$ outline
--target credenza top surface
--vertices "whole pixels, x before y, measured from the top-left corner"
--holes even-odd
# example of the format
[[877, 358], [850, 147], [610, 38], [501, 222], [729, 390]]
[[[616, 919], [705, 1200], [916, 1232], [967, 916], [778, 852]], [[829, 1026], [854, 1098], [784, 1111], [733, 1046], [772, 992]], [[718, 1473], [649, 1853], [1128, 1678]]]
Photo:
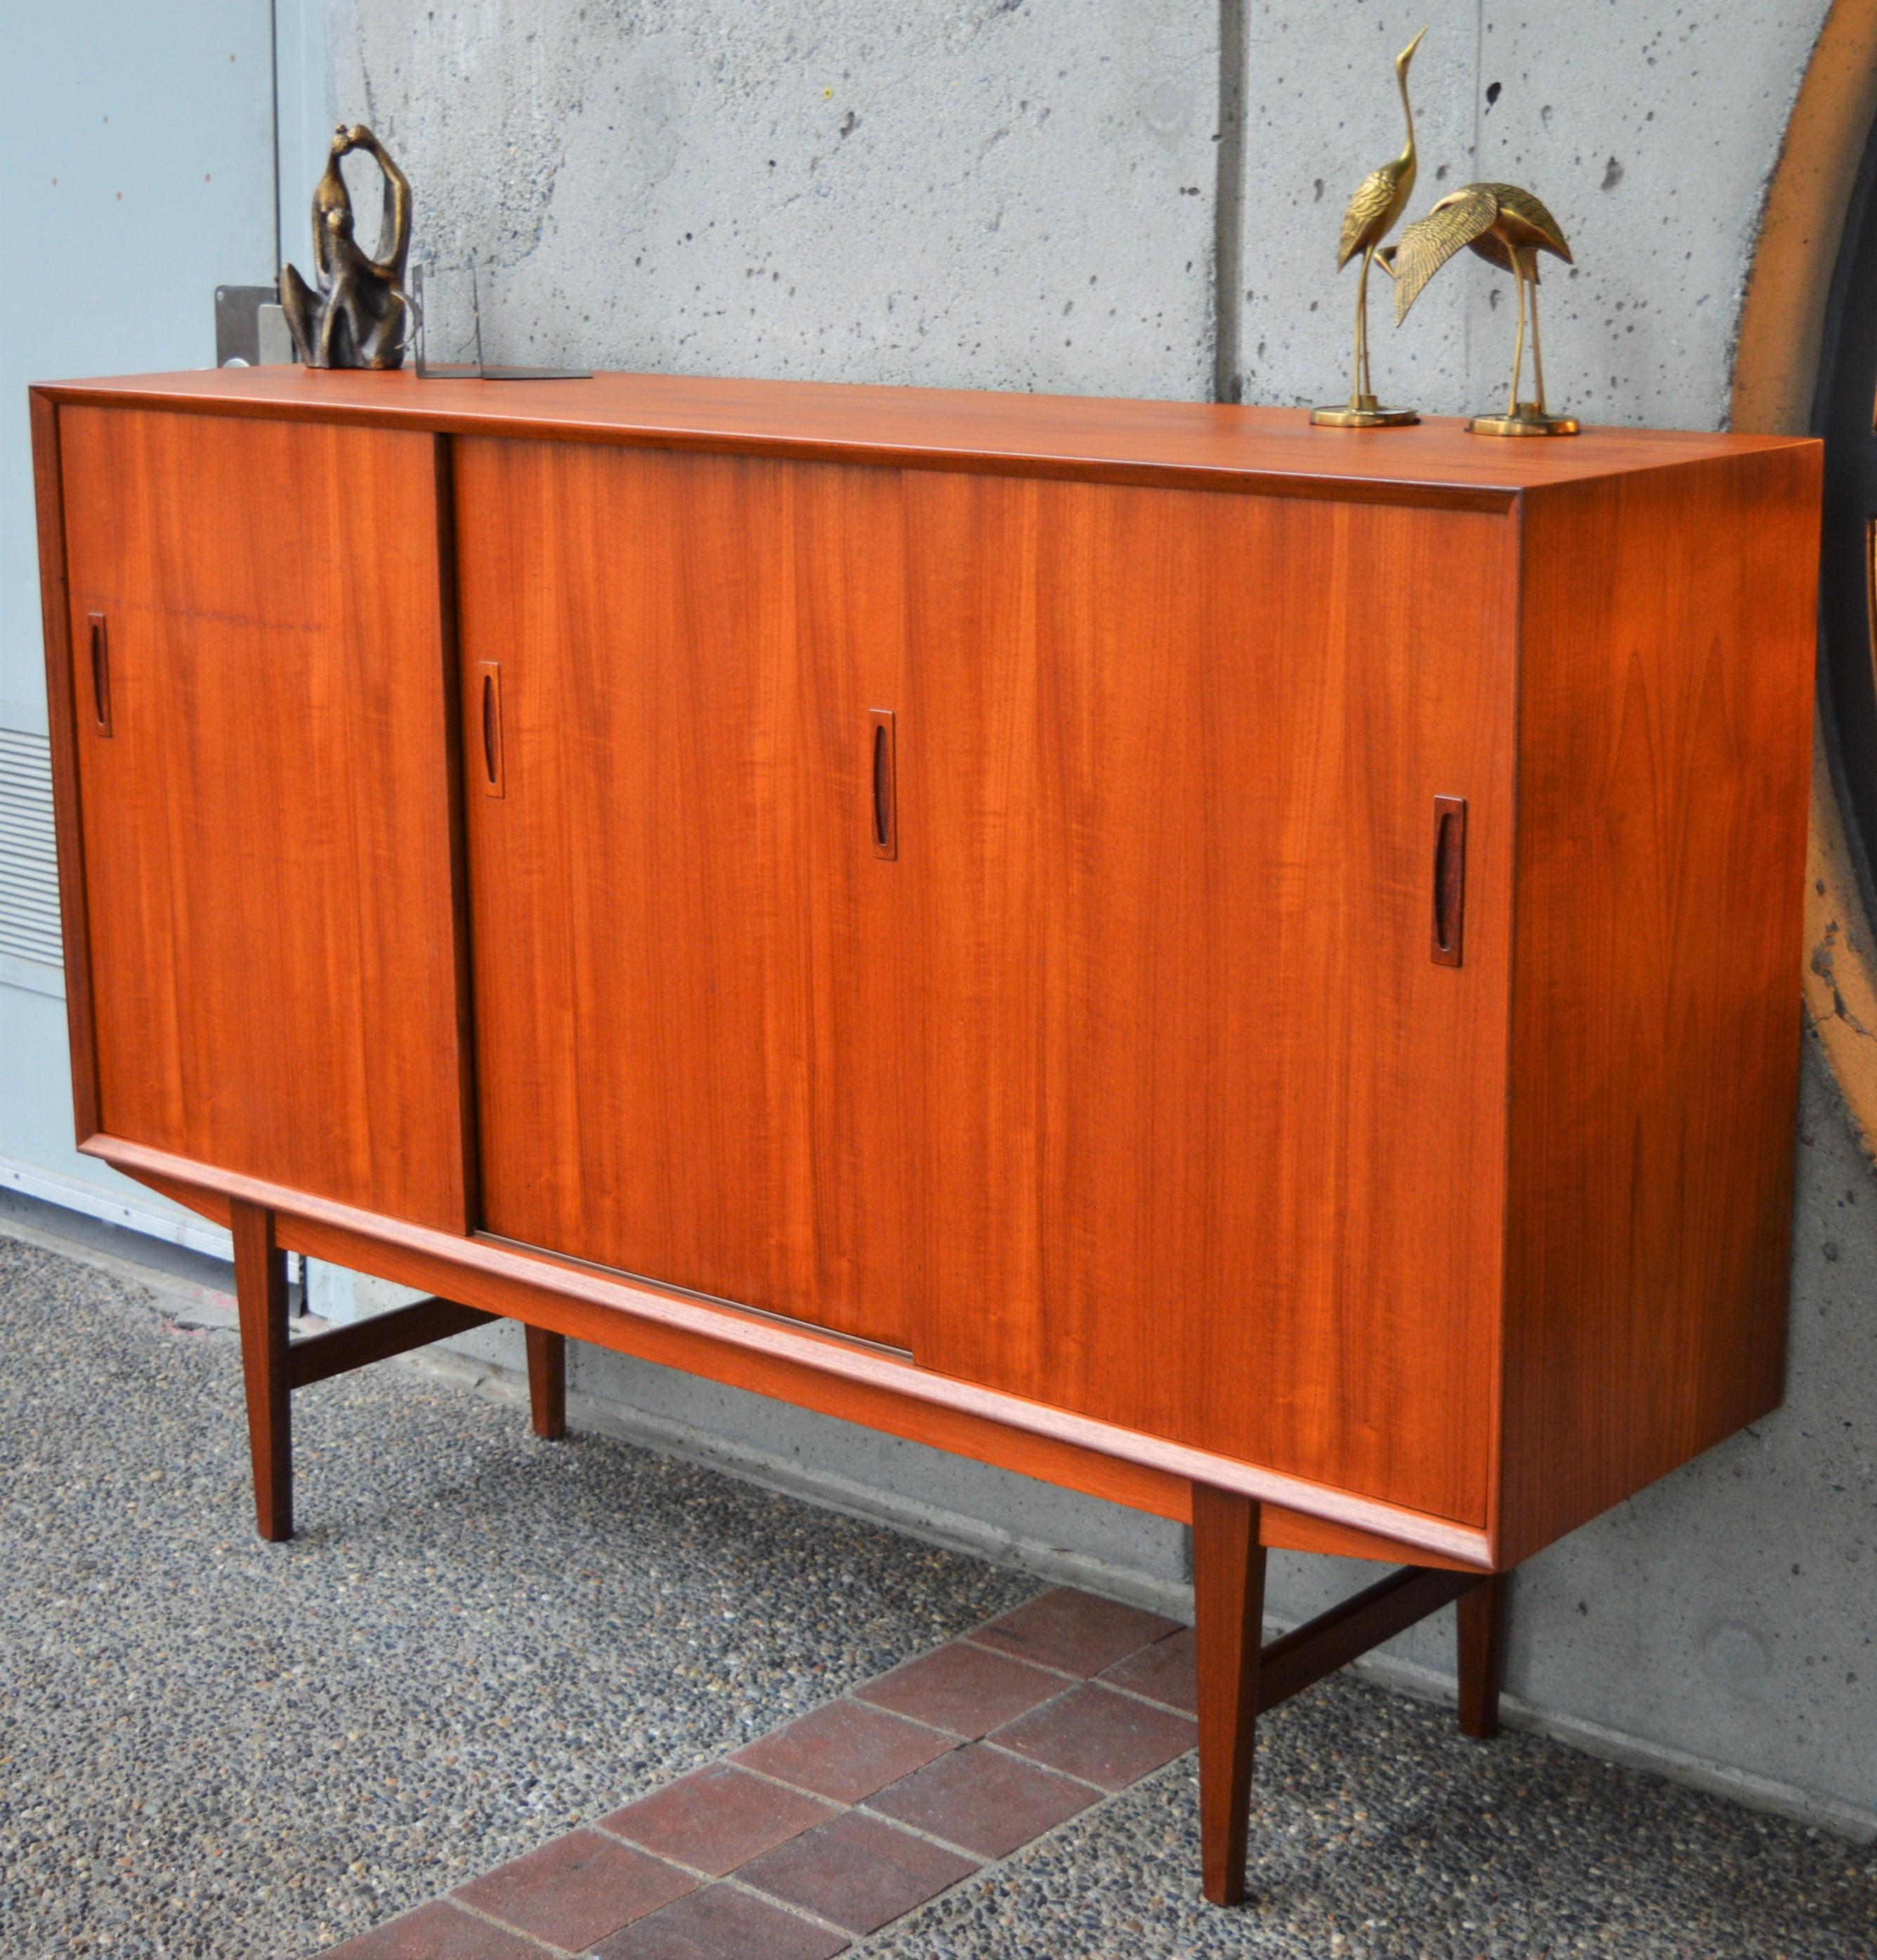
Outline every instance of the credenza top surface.
[[1560, 441], [1497, 440], [1468, 435], [1459, 418], [1430, 417], [1415, 428], [1363, 431], [1312, 428], [1305, 409], [827, 383], [601, 373], [586, 380], [509, 381], [418, 377], [413, 372], [320, 371], [277, 365], [46, 383], [38, 391], [54, 401], [375, 425], [454, 433], [602, 442], [896, 466], [1066, 476], [1350, 499], [1502, 509], [1521, 492], [1573, 482], [1782, 447], [1818, 447], [1800, 438], [1605, 428]]

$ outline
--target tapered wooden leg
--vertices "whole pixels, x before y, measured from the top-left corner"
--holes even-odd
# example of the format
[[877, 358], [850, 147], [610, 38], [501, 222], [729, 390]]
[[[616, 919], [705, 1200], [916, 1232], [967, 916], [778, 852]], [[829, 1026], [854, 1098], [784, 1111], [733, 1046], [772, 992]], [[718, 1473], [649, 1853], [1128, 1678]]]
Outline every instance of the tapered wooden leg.
[[562, 1438], [565, 1435], [566, 1344], [565, 1336], [530, 1325], [525, 1328], [533, 1428], [535, 1435], [550, 1440]]
[[288, 1313], [285, 1255], [276, 1243], [274, 1213], [239, 1199], [230, 1204], [238, 1308], [258, 1532], [265, 1540], [289, 1540], [293, 1532]]
[[1196, 1483], [1192, 1488], [1203, 1885], [1205, 1898], [1218, 1904], [1236, 1904], [1245, 1898], [1250, 1801], [1254, 1760], [1266, 1554], [1260, 1540], [1260, 1507], [1253, 1500]]
[[1511, 1573], [1494, 1574], [1461, 1597], [1456, 1605], [1458, 1631], [1459, 1719], [1461, 1732], [1472, 1739], [1488, 1740], [1498, 1733], [1500, 1697], [1504, 1669]]

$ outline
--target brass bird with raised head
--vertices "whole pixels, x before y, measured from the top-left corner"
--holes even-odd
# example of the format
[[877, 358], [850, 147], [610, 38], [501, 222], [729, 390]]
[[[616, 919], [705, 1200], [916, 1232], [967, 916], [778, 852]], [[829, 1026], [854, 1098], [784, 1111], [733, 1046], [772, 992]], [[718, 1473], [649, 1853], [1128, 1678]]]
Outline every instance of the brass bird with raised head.
[[1347, 408], [1319, 408], [1311, 418], [1318, 425], [1366, 428], [1407, 425], [1419, 420], [1413, 409], [1381, 408], [1373, 390], [1366, 334], [1366, 288], [1370, 267], [1381, 245], [1405, 210], [1414, 186], [1417, 165], [1407, 72], [1427, 29], [1423, 27], [1394, 62], [1405, 116], [1407, 137], [1401, 154], [1370, 173], [1357, 187], [1344, 215], [1337, 262], [1338, 272], [1359, 253], [1362, 255], [1356, 295], [1353, 387]]
[[[1514, 277], [1519, 313], [1507, 410], [1503, 416], [1475, 416], [1466, 425], [1470, 432], [1503, 435], [1564, 435], [1578, 432], [1575, 418], [1551, 416], [1546, 410], [1537, 308], [1538, 252], [1548, 251], [1568, 264], [1573, 262], [1570, 248], [1556, 220], [1538, 198], [1517, 186], [1486, 183], [1467, 186], [1442, 199], [1424, 217], [1407, 228], [1396, 245], [1383, 255], [1383, 266], [1395, 279], [1395, 320], [1402, 321], [1433, 274], [1464, 246]], [[1521, 402], [1519, 388], [1529, 311], [1535, 380], [1535, 398]]]

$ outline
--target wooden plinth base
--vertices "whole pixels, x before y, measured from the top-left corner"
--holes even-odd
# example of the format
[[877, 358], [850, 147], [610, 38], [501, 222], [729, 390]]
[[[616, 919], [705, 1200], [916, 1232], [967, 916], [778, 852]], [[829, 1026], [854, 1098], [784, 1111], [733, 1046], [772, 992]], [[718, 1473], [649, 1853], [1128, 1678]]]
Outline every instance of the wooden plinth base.
[[1248, 1835], [1257, 1717], [1450, 1602], [1459, 1602], [1459, 1723], [1464, 1734], [1481, 1740], [1497, 1733], [1510, 1577], [1405, 1567], [1261, 1649], [1265, 1561], [1256, 1502], [1196, 1484], [1192, 1491], [1203, 1882], [1205, 1898], [1219, 1905], [1238, 1904], [1246, 1898]]
[[[1508, 1576], [1408, 1565], [1268, 1646], [1261, 1640], [1266, 1556], [1258, 1501], [1195, 1481], [1190, 1486], [1194, 1551], [1203, 1878], [1205, 1897], [1223, 1905], [1244, 1899], [1257, 1717], [1449, 1602], [1459, 1602], [1460, 1727], [1467, 1736], [1484, 1739], [1496, 1732], [1505, 1645]], [[258, 1526], [262, 1538], [280, 1542], [293, 1535], [290, 1402], [291, 1390], [500, 1318], [489, 1312], [434, 1297], [289, 1345], [285, 1264], [272, 1210], [237, 1198], [230, 1204]], [[526, 1328], [533, 1427], [538, 1436], [558, 1438], [565, 1431], [565, 1336], [530, 1325]]]
[[[231, 1201], [231, 1217], [258, 1533], [266, 1540], [283, 1542], [293, 1536], [291, 1392], [313, 1382], [441, 1340], [500, 1316], [439, 1298], [428, 1299], [289, 1344], [285, 1255], [277, 1242], [273, 1211], [239, 1199]], [[527, 1340], [533, 1427], [536, 1434], [552, 1440], [565, 1433], [565, 1341], [563, 1336], [529, 1326]]]

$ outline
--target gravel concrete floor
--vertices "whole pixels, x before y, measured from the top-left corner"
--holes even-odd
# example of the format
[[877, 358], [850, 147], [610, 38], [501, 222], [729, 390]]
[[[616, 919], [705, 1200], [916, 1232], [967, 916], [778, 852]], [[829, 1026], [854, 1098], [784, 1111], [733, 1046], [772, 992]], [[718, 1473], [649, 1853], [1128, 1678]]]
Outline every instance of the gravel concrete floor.
[[[597, 1439], [534, 1442], [523, 1413], [392, 1363], [296, 1395], [301, 1538], [274, 1548], [253, 1538], [236, 1348], [231, 1335], [179, 1328], [165, 1297], [39, 1246], [0, 1236], [0, 1310], [8, 1339], [0, 1423], [0, 1955], [82, 1954], [298, 1960], [617, 1805], [1028, 1596], [1036, 1582], [672, 1461]], [[1427, 1956], [1611, 1955], [1726, 1960], [1877, 1955], [1877, 1853], [1523, 1736], [1469, 1747], [1444, 1712], [1341, 1679], [1289, 1704], [1262, 1727], [1252, 1908], [1221, 1914], [1198, 1903], [1191, 1759], [1093, 1811], [855, 1949], [900, 1960], [1172, 1955]]]

